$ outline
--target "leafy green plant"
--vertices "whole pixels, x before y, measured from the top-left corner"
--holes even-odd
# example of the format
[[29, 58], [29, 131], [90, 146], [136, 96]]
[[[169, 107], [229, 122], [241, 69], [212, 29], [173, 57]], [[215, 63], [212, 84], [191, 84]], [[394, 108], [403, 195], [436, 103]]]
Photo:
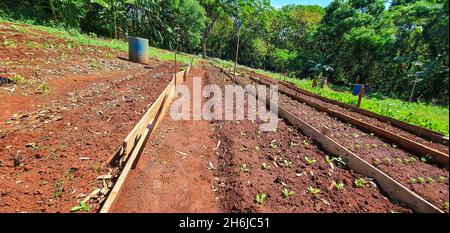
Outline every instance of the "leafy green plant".
[[293, 163], [289, 160], [284, 160], [283, 162], [285, 167], [290, 168], [291, 168], [292, 164]]
[[449, 202], [445, 202], [443, 208], [445, 209], [443, 210], [448, 210], [449, 208]]
[[410, 178], [409, 181], [409, 183], [414, 184], [418, 183], [416, 182], [418, 181], [414, 178]]
[[38, 93], [47, 94], [51, 93], [50, 92], [50, 88], [47, 82], [45, 80], [41, 82], [38, 87], [37, 90]]
[[373, 161], [373, 164], [378, 166], [379, 165], [382, 163], [381, 159], [377, 158], [373, 158], [372, 163]]
[[277, 145], [275, 140], [270, 143], [270, 147], [273, 149], [277, 149], [278, 147], [278, 145]]
[[267, 170], [271, 168], [270, 167], [267, 163], [263, 162], [265, 163], [262, 163], [261, 167], [263, 170]]
[[292, 191], [291, 191], [286, 188], [285, 187], [282, 191], [282, 195], [283, 194], [285, 198], [287, 198], [294, 195], [296, 193]]
[[24, 77], [20, 75], [16, 74], [17, 75], [14, 75], [11, 77], [10, 78], [13, 82], [19, 85], [24, 85], [28, 83], [28, 82], [25, 77]]
[[312, 186], [309, 186], [307, 190], [311, 195], [315, 196], [321, 192], [321, 190], [317, 188], [313, 188]]
[[256, 203], [261, 204], [263, 204], [265, 201], [267, 197], [268, 196], [264, 193], [260, 194], [257, 194], [255, 198]]
[[80, 202], [78, 206], [72, 207], [70, 211], [72, 212], [76, 212], [82, 210], [82, 211], [86, 211], [86, 212], [91, 210], [91, 207], [85, 203], [84, 202]]
[[344, 188], [344, 184], [342, 183], [338, 183], [335, 181], [333, 181], [332, 184], [337, 190], [342, 190]]
[[431, 183], [430, 184], [434, 182], [434, 179], [431, 177], [429, 177], [427, 181], [429, 182], [427, 183]]
[[446, 177], [442, 176], [439, 176], [438, 180], [439, 178], [439, 182], [444, 183], [446, 181]]
[[418, 177], [417, 179], [419, 183], [423, 184], [424, 182], [425, 184], [425, 179], [422, 177]]
[[308, 164], [309, 165], [314, 165], [316, 162], [317, 161], [313, 159], [309, 159], [309, 158], [305, 156], [306, 157], [304, 157]]
[[403, 160], [402, 159], [398, 157], [397, 159], [396, 157], [396, 161], [399, 163], [403, 163]]
[[388, 166], [389, 165], [393, 162], [392, 161], [390, 157], [385, 157], [384, 160]]
[[360, 179], [356, 179], [354, 182], [355, 186], [358, 188], [362, 188], [366, 185], [367, 181], [365, 179], [361, 178]]
[[247, 173], [248, 173], [250, 169], [248, 165], [246, 164], [242, 164], [240, 168], [242, 172]]

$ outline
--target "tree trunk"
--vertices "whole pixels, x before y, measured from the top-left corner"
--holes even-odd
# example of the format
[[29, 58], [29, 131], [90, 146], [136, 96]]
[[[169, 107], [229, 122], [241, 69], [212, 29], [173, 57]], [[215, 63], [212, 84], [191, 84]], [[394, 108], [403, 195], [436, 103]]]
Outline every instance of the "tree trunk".
[[202, 58], [205, 59], [206, 59], [207, 55], [207, 45], [210, 35], [210, 34], [215, 23], [217, 21], [218, 15], [216, 16], [214, 16], [210, 25], [208, 25], [203, 33], [202, 38]]

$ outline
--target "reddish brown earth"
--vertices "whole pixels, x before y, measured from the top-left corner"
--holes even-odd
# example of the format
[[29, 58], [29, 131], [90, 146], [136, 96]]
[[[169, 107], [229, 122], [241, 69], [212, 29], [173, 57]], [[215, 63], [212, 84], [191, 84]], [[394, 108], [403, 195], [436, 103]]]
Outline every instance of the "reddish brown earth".
[[[410, 189], [434, 204], [443, 210], [448, 211], [445, 207], [445, 202], [449, 202], [449, 174], [448, 169], [438, 167], [437, 165], [421, 162], [421, 158], [406, 151], [368, 132], [363, 131], [350, 124], [344, 123], [337, 119], [315, 109], [303, 103], [298, 102], [285, 95], [280, 94], [279, 99], [279, 104], [309, 124], [314, 126], [319, 129], [325, 126], [329, 128], [330, 132], [328, 136], [378, 168], [390, 176]], [[247, 78], [238, 78], [245, 82], [252, 82]], [[418, 182], [420, 178], [424, 179], [423, 183]], [[415, 183], [410, 179], [416, 179]], [[359, 116], [365, 119], [369, 117], [367, 117]], [[310, 96], [308, 99], [313, 100]], [[315, 102], [321, 101], [317, 99]]]
[[[400, 204], [394, 203], [384, 196], [375, 183], [368, 178], [364, 179], [369, 182], [362, 188], [354, 188], [354, 180], [363, 177], [348, 170], [333, 167], [325, 162], [325, 152], [314, 144], [312, 140], [304, 136], [281, 120], [277, 132], [259, 132], [258, 121], [254, 122], [250, 121], [217, 121], [215, 124], [214, 137], [222, 142], [219, 148], [219, 163], [215, 172], [217, 178], [214, 185], [219, 199], [219, 204], [223, 211], [228, 212], [380, 212], [410, 212], [410, 210]], [[210, 82], [222, 86], [234, 83], [216, 69], [210, 68]], [[267, 195], [266, 201], [262, 204], [255, 203], [255, 195], [263, 193]], [[296, 193], [292, 196], [286, 198], [281, 194], [284, 188]], [[344, 189], [338, 190], [331, 185], [333, 181], [344, 184]], [[313, 195], [306, 190], [310, 187], [321, 189], [319, 194]], [[304, 156], [317, 161], [312, 165], [308, 165]], [[241, 167], [244, 163], [249, 166], [249, 172], [242, 172]], [[262, 169], [262, 162], [267, 164], [271, 167], [267, 170]], [[285, 160], [291, 161], [293, 166], [289, 167], [284, 164]]]
[[[0, 87], [0, 120], [0, 207], [0, 212], [68, 212], [89, 194], [98, 188], [111, 185], [107, 179], [103, 181], [96, 178], [101, 175], [107, 175], [111, 172], [106, 163], [146, 110], [165, 88], [170, 80], [174, 66], [153, 60], [150, 65], [156, 68], [150, 70], [141, 65], [128, 62], [115, 58], [120, 54], [105, 48], [86, 46], [74, 43], [72, 48], [60, 47], [69, 43], [42, 32], [29, 29], [31, 33], [16, 32], [7, 24], [0, 24], [0, 41], [6, 39], [22, 46], [10, 47], [0, 42], [0, 76], [10, 77], [18, 73], [29, 81], [25, 84], [8, 85]], [[87, 202], [93, 212], [97, 210], [104, 195], [98, 193]], [[36, 93], [36, 86], [45, 79], [50, 89], [49, 93]], [[48, 48], [31, 48], [24, 45], [32, 42], [37, 44], [48, 43]], [[95, 57], [99, 62], [94, 68], [91, 63]], [[61, 59], [63, 52], [67, 57]]]
[[[149, 138], [149, 142], [143, 151], [136, 168], [130, 172], [111, 212], [172, 213], [209, 212], [219, 212], [211, 185], [214, 180], [212, 171], [208, 169], [210, 163], [217, 164], [217, 156], [213, 150], [216, 144], [212, 137], [211, 124], [207, 121], [173, 121], [168, 112], [163, 121], [153, 135]], [[205, 72], [193, 68], [187, 84], [192, 90], [192, 76], [205, 78]]]

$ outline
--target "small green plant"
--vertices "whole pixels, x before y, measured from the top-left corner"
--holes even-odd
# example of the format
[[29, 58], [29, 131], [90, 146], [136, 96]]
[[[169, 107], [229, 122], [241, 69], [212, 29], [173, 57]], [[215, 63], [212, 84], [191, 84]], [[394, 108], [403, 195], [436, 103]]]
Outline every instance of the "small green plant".
[[13, 82], [19, 85], [24, 85], [28, 83], [25, 77], [24, 77], [20, 75], [16, 74], [17, 75], [14, 75], [11, 77], [10, 78]]
[[39, 84], [39, 85], [37, 89], [37, 92], [43, 94], [48, 94], [50, 93], [50, 89], [48, 84], [45, 80], [43, 81]]
[[313, 188], [312, 186], [309, 186], [307, 190], [311, 195], [315, 196], [321, 192], [321, 190], [317, 188]]
[[97, 59], [93, 59], [91, 62], [90, 67], [95, 69], [99, 67], [99, 63]]
[[64, 191], [64, 188], [62, 187], [52, 193], [52, 196], [55, 198], [57, 198], [61, 196]]
[[434, 182], [434, 179], [432, 177], [428, 177], [428, 181], [427, 179], [428, 183], [430, 183], [430, 184]]
[[260, 151], [261, 149], [257, 144], [254, 149], [256, 150], [254, 151]]
[[381, 164], [383, 162], [378, 158], [374, 158], [372, 162], [373, 162], [373, 164], [377, 166]]
[[414, 178], [410, 178], [409, 181], [410, 184], [416, 184], [417, 182], [418, 181]]
[[417, 162], [417, 159], [414, 157], [410, 157], [410, 161], [413, 162]]
[[283, 162], [285, 167], [290, 168], [291, 168], [292, 164], [293, 163], [289, 160], [284, 160]]
[[443, 208], [445, 209], [443, 210], [448, 210], [449, 208], [449, 202], [445, 202]]
[[277, 149], [278, 147], [278, 145], [277, 145], [275, 140], [270, 143], [270, 147], [273, 149]]
[[399, 163], [403, 163], [403, 160], [402, 159], [398, 157], [397, 159], [396, 157], [396, 161]]
[[309, 159], [309, 158], [305, 156], [306, 157], [304, 157], [308, 164], [309, 165], [314, 165], [316, 162], [317, 161], [313, 159]]
[[332, 184], [337, 190], [342, 190], [344, 188], [344, 184], [342, 183], [338, 183], [335, 181], [333, 181]]
[[423, 184], [424, 182], [425, 184], [425, 179], [422, 177], [418, 177], [417, 179], [419, 183]]
[[240, 168], [242, 172], [247, 173], [249, 172], [249, 166], [246, 164], [242, 164]]
[[241, 137], [245, 138], [247, 135], [246, 133], [241, 131], [240, 134]]
[[265, 202], [267, 195], [264, 193], [260, 194], [257, 194], [255, 198], [256, 203], [261, 204], [263, 204]]
[[444, 183], [446, 179], [447, 178], [443, 176], [439, 176], [438, 180], [439, 178], [439, 182]]
[[356, 187], [359, 188], [363, 188], [366, 184], [367, 183], [365, 179], [361, 178], [360, 179], [356, 179], [354, 182]]
[[389, 157], [385, 157], [384, 159], [387, 165], [390, 165], [392, 162], [391, 158]]
[[290, 141], [290, 146], [292, 147], [296, 147], [300, 145], [301, 144], [296, 143], [292, 141]]
[[282, 191], [282, 195], [283, 194], [285, 198], [287, 198], [294, 195], [296, 193], [292, 191], [291, 191], [286, 188], [285, 187]]
[[76, 212], [81, 210], [84, 211], [90, 211], [91, 209], [91, 207], [85, 203], [84, 202], [80, 202], [79, 205], [72, 208], [71, 209], [70, 211], [72, 212]]
[[267, 163], [263, 162], [265, 163], [262, 163], [261, 167], [263, 170], [267, 170], [271, 168], [270, 167]]

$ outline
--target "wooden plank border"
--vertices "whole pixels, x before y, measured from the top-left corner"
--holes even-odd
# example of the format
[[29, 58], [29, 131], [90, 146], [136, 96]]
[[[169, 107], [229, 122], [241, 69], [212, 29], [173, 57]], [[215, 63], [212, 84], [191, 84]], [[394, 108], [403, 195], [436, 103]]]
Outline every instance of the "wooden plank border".
[[171, 81], [165, 89], [140, 120], [130, 133], [125, 139], [122, 145], [111, 160], [110, 165], [114, 166], [118, 166], [119, 169], [123, 167], [113, 187], [108, 194], [108, 195], [99, 212], [102, 213], [107, 213], [110, 211], [118, 197], [128, 174], [134, 168], [147, 141], [152, 132], [154, 131], [162, 120], [174, 97], [176, 85], [184, 83], [184, 79], [190, 74], [190, 67], [185, 71], [180, 72], [173, 76]]
[[[358, 173], [365, 176], [374, 178], [376, 180], [380, 187], [392, 200], [404, 203], [414, 211], [420, 213], [446, 213], [441, 210], [429, 202], [390, 177], [386, 174], [373, 166], [358, 156], [319, 131], [294, 115], [287, 110], [268, 99], [267, 100], [267, 106], [271, 105], [278, 106], [280, 116], [281, 116], [291, 124], [301, 130], [306, 135], [313, 138], [317, 142], [327, 151], [336, 156], [340, 156], [347, 159], [349, 168]], [[235, 82], [245, 87], [245, 84], [235, 79], [225, 71], [224, 73]], [[246, 89], [250, 94], [255, 95], [257, 93], [250, 89]]]

